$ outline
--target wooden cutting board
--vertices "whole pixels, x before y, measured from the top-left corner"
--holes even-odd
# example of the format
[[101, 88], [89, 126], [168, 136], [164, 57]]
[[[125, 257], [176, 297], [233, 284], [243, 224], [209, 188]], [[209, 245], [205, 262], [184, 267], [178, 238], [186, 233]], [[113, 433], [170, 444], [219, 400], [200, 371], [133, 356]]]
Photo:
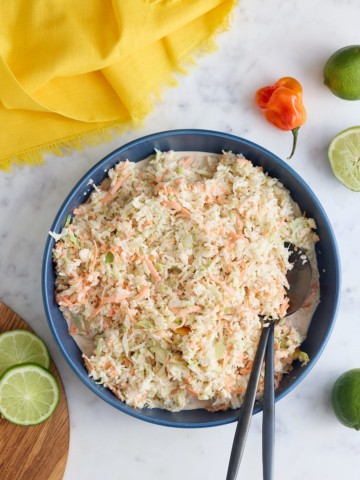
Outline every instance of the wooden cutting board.
[[[4, 419], [0, 418], [0, 480], [59, 480], [63, 478], [67, 460], [69, 445], [69, 416], [67, 402], [61, 379], [52, 360], [50, 369], [57, 379], [60, 387], [60, 401], [53, 415], [47, 421], [35, 426], [17, 426], [12, 424]], [[15, 329], [23, 329], [32, 330], [26, 322], [4, 304], [0, 303], [0, 333]]]

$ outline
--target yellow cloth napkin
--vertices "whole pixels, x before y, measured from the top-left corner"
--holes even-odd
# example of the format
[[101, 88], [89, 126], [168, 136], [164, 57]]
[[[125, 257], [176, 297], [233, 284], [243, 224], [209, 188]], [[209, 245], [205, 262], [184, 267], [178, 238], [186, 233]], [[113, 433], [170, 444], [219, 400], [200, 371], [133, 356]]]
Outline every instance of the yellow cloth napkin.
[[43, 153], [48, 151], [60, 154], [65, 146], [80, 148], [83, 142], [95, 141], [115, 127], [138, 124], [151, 110], [154, 96], [158, 96], [161, 87], [166, 84], [176, 83], [173, 73], [182, 69], [191, 58], [193, 52], [201, 48], [206, 51], [213, 48], [212, 39], [217, 32], [227, 27], [229, 14], [236, 1], [229, 0], [0, 0], [0, 168], [9, 169], [11, 164], [36, 163], [41, 161]]

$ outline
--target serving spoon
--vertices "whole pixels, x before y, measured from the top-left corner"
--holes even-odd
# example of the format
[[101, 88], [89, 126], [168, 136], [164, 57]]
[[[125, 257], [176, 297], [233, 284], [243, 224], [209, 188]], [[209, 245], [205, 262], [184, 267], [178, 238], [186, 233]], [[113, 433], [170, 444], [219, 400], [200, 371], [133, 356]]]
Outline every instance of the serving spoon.
[[[263, 437], [263, 466], [264, 480], [272, 479], [273, 465], [274, 413], [274, 352], [273, 348], [274, 336], [274, 325], [278, 320], [266, 319], [263, 325], [260, 338], [255, 356], [237, 426], [233, 443], [226, 480], [232, 480], [236, 479], [246, 440], [252, 416], [256, 395], [266, 348], [270, 337], [272, 343], [267, 354], [267, 368], [264, 388], [266, 392], [264, 402]], [[290, 303], [286, 313], [287, 317], [296, 312], [303, 304], [310, 290], [312, 275], [311, 265], [305, 253], [298, 247], [290, 243], [284, 243], [290, 252], [289, 261], [294, 267], [286, 273], [289, 286], [286, 293]]]

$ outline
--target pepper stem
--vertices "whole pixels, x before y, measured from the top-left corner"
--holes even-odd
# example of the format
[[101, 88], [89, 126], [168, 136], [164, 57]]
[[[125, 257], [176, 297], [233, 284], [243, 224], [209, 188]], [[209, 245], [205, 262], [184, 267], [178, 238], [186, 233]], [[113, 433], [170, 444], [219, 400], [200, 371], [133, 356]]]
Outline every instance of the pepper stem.
[[293, 144], [291, 153], [289, 157], [287, 157], [288, 160], [291, 159], [295, 151], [297, 143], [299, 128], [301, 127], [298, 127], [291, 130], [293, 135]]

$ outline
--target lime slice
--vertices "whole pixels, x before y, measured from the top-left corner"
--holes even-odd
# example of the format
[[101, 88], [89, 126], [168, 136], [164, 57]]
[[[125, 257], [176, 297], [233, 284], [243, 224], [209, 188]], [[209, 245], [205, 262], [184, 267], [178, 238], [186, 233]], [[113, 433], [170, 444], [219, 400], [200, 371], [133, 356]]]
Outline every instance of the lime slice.
[[59, 401], [59, 387], [56, 378], [49, 371], [38, 365], [30, 363], [18, 365], [6, 371], [0, 381], [0, 412], [3, 417], [14, 424], [21, 425], [35, 425], [44, 421], [52, 415]]
[[26, 330], [11, 330], [0, 335], [0, 377], [9, 368], [19, 364], [31, 362], [38, 364], [48, 369], [50, 365], [50, 357], [46, 346], [42, 340], [38, 336], [31, 332]]
[[360, 191], [360, 126], [356, 126], [341, 132], [331, 141], [328, 152], [329, 161], [334, 175], [348, 188], [354, 191]]

